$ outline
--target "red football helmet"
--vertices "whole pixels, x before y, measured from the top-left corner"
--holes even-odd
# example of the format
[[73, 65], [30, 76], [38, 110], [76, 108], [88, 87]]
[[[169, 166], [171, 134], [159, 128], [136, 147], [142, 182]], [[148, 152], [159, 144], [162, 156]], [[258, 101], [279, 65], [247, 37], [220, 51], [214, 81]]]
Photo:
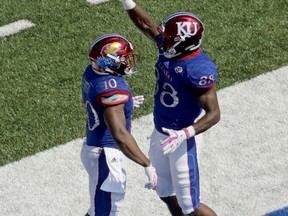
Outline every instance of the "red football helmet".
[[97, 64], [100, 68], [94, 72], [104, 75], [111, 74], [130, 75], [134, 66], [139, 63], [139, 57], [134, 54], [134, 49], [131, 43], [127, 39], [122, 36], [118, 34], [106, 34], [98, 38], [93, 42], [88, 51], [89, 57], [92, 62], [93, 67], [93, 62]]
[[204, 29], [203, 23], [194, 15], [190, 13], [186, 12], [179, 12], [173, 14], [166, 18], [166, 19], [160, 26], [161, 30], [163, 34], [163, 49], [165, 57], [172, 58], [188, 52], [188, 53], [195, 50], [199, 48], [201, 41], [203, 35]]

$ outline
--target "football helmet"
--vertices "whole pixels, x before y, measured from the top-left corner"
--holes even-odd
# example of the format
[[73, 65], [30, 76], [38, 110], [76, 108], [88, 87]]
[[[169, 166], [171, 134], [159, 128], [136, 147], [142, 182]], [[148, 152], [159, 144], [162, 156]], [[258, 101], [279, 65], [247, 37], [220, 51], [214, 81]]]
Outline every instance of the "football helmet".
[[[133, 71], [134, 67], [140, 65], [140, 60], [138, 55], [134, 54], [134, 49], [131, 43], [127, 39], [122, 36], [118, 34], [106, 34], [96, 39], [89, 48], [88, 53], [90, 60], [91, 60], [92, 66], [95, 72], [101, 75], [115, 74], [122, 75], [130, 75]], [[93, 65], [97, 65], [97, 68], [93, 67]]]
[[172, 58], [195, 50], [199, 48], [203, 34], [204, 30], [204, 26], [202, 22], [194, 14], [186, 12], [179, 12], [173, 14], [166, 18], [166, 19], [159, 27], [162, 34], [162, 41], [163, 51], [164, 56], [168, 58]]

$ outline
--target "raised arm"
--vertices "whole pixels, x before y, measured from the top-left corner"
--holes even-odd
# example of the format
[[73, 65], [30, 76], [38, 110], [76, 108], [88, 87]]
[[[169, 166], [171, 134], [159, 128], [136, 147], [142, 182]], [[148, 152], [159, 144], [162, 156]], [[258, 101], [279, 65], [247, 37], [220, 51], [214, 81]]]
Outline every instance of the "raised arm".
[[122, 4], [124, 8], [128, 14], [130, 18], [137, 27], [149, 38], [154, 41], [155, 36], [156, 36], [159, 34], [158, 27], [156, 24], [154, 24], [151, 18], [144, 9], [143, 9], [139, 6], [132, 0], [121, 0]]

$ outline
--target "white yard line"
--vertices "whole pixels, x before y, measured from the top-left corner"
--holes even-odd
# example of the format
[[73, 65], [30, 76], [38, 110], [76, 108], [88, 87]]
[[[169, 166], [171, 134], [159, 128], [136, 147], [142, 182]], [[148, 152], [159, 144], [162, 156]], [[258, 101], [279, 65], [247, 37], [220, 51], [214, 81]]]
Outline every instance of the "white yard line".
[[87, 0], [88, 3], [95, 4], [99, 4], [102, 3], [107, 2], [110, 0]]
[[[222, 110], [221, 122], [205, 133], [206, 142], [201, 161], [201, 187], [202, 201], [215, 209], [219, 216], [240, 216], [244, 215], [257, 216], [287, 206], [288, 200], [288, 186], [287, 182], [288, 176], [288, 132], [288, 67], [284, 67], [275, 71], [218, 91], [219, 102]], [[64, 215], [75, 216], [84, 215], [88, 207], [88, 196], [87, 175], [80, 161], [80, 151], [83, 139], [78, 139], [13, 163], [0, 167], [0, 215], [11, 216], [29, 216], [34, 215], [49, 216]], [[125, 203], [121, 216], [169, 216], [167, 209], [154, 192], [148, 191], [143, 188], [146, 178], [143, 168], [129, 161], [128, 166], [128, 172], [127, 193]], [[153, 128], [151, 113], [133, 122], [132, 132], [137, 140], [142, 150], [147, 153], [149, 143], [147, 139]]]
[[16, 21], [6, 25], [0, 27], [0, 37], [4, 37], [12, 35], [17, 33], [25, 29], [31, 28], [31, 27], [35, 26], [35, 24], [28, 20], [20, 20]]
[[[18, 33], [21, 31], [32, 27], [36, 25], [35, 24], [28, 20], [20, 20], [13, 22], [6, 25], [0, 27], [0, 37], [5, 37], [10, 36], [14, 34]], [[100, 4], [108, 1], [110, 0], [87, 0], [88, 3], [93, 4]]]

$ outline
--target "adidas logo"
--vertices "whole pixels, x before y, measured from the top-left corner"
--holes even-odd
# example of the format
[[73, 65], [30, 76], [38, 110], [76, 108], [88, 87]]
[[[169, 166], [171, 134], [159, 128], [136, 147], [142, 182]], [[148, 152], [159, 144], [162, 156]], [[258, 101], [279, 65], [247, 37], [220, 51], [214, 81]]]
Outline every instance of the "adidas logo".
[[111, 161], [111, 163], [116, 163], [117, 161], [118, 160], [114, 157]]
[[163, 63], [167, 69], [168, 67], [169, 69], [169, 61]]

